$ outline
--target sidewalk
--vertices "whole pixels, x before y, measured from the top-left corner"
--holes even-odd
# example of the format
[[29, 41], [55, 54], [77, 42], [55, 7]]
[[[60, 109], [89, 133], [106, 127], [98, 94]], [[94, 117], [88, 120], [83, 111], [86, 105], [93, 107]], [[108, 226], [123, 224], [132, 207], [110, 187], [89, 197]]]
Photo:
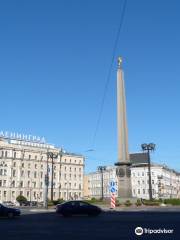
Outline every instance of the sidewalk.
[[167, 212], [167, 211], [170, 212], [180, 212], [180, 206], [144, 206], [146, 205], [138, 206], [138, 207], [133, 205], [133, 206], [126, 207], [126, 206], [117, 207], [114, 209], [110, 208], [110, 206], [106, 205], [95, 205], [99, 207], [106, 212], [119, 212], [132, 211], [136, 212], [143, 211], [141, 212], [146, 211]]

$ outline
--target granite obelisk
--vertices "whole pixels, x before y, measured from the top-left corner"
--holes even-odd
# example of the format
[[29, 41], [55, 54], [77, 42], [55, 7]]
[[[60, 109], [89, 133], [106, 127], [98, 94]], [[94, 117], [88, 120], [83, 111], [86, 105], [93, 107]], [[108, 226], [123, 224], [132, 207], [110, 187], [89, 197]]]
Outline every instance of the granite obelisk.
[[117, 120], [118, 142], [118, 162], [114, 164], [117, 166], [116, 172], [118, 177], [118, 197], [123, 198], [129, 198], [132, 196], [131, 185], [130, 170], [130, 166], [131, 164], [129, 159], [128, 144], [128, 131], [127, 127], [126, 106], [125, 90], [124, 81], [124, 73], [122, 67], [122, 58], [118, 58], [117, 80]]

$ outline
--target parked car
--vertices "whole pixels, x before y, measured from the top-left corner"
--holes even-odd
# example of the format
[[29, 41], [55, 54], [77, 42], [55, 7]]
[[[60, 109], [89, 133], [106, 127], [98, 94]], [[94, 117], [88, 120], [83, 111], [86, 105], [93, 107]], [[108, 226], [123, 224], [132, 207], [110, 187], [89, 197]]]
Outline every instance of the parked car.
[[20, 209], [16, 208], [12, 208], [5, 206], [7, 205], [0, 204], [0, 216], [11, 218], [16, 216], [20, 216], [21, 212]]
[[61, 214], [66, 217], [67, 216], [78, 215], [82, 215], [95, 216], [99, 215], [102, 211], [99, 207], [93, 205], [85, 202], [83, 201], [69, 201], [64, 203], [56, 205], [56, 213]]
[[5, 201], [4, 200], [3, 205], [10, 207], [15, 207], [15, 204], [13, 202], [9, 201]]
[[23, 201], [25, 202], [20, 202], [20, 206], [37, 206], [37, 201]]

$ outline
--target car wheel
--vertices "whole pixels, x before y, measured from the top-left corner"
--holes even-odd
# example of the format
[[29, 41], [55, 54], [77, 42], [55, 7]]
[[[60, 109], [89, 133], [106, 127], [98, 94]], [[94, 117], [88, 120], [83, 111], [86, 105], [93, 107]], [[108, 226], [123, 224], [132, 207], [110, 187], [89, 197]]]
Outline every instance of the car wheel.
[[11, 212], [8, 213], [8, 218], [13, 218], [14, 216], [15, 215]]

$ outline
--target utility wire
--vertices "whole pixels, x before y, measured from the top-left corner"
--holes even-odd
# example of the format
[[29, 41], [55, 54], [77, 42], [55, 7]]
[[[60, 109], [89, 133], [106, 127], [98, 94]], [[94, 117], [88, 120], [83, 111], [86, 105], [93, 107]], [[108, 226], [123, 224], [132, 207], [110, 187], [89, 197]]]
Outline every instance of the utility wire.
[[121, 31], [124, 18], [126, 9], [127, 1], [128, 0], [124, 0], [123, 6], [118, 29], [117, 34], [114, 45], [113, 49], [111, 62], [110, 65], [107, 76], [107, 80], [106, 81], [103, 95], [102, 100], [100, 107], [100, 108], [96, 125], [95, 131], [93, 137], [92, 146], [92, 150], [94, 147], [96, 138], [100, 123], [103, 111], [105, 100], [109, 84], [110, 80], [111, 73], [115, 57], [118, 44]]

